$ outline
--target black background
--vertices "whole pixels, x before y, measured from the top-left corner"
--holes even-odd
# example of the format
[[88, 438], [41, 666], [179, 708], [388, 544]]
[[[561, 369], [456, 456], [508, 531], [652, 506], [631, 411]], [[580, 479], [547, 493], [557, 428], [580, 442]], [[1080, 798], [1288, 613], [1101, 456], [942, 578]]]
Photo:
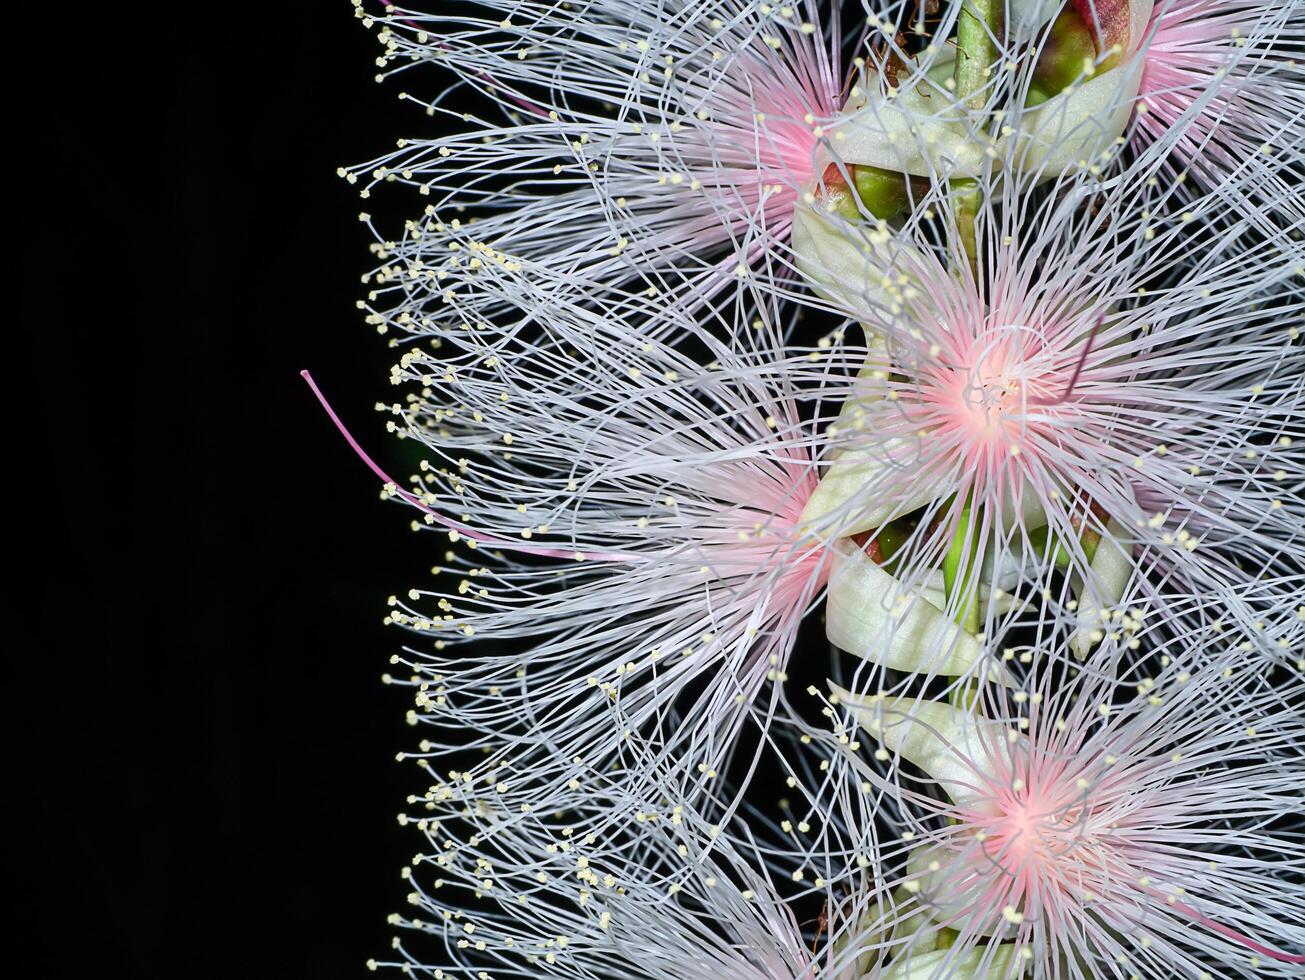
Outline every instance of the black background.
[[388, 395], [386, 346], [355, 310], [370, 237], [355, 217], [362, 204], [334, 168], [382, 153], [399, 136], [429, 133], [431, 120], [372, 81], [377, 45], [344, 0], [253, 5], [135, 7], [105, 4], [17, 30], [26, 51], [11, 98], [22, 138], [10, 147], [20, 260], [19, 360], [10, 376], [28, 391], [10, 411], [10, 481], [24, 502], [10, 511], [11, 537], [33, 540], [31, 556], [8, 555], [24, 586], [14, 617], [32, 635], [7, 651], [12, 751], [20, 764], [6, 807], [25, 824], [8, 844], [29, 872], [11, 889], [18, 911], [10, 977], [356, 977], [389, 947], [385, 915], [403, 904], [399, 870], [414, 845], [393, 819], [417, 780], [393, 759], [414, 738], [403, 720], [406, 696], [378, 682], [399, 639], [382, 625], [385, 595], [408, 588], [432, 562], [407, 529], [409, 514], [379, 501], [377, 484], [330, 427], [297, 374], [308, 366], [360, 437], [383, 455], [389, 441], [371, 404]]

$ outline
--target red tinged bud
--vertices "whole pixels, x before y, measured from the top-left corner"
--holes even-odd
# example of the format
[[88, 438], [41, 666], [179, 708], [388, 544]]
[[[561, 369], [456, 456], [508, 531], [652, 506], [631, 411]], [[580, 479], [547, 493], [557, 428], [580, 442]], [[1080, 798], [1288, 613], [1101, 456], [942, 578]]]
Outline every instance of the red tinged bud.
[[1070, 5], [1091, 33], [1098, 54], [1107, 54], [1117, 47], [1119, 52], [1126, 51], [1130, 36], [1130, 0], [1070, 0]]
[[[823, 191], [822, 199], [826, 210], [851, 221], [860, 216], [862, 208], [875, 218], [889, 220], [911, 208], [913, 188], [916, 201], [928, 190], [928, 180], [864, 165], [849, 165], [841, 169], [837, 164], [829, 164], [822, 177]], [[852, 177], [852, 186], [846, 181], [845, 171]]]
[[[1109, 6], [1122, 13], [1122, 41], [1127, 42], [1129, 30], [1127, 0], [1099, 0], [1095, 8], [1090, 0], [1077, 0], [1062, 11], [1050, 28], [1039, 54], [1029, 92], [1028, 105], [1037, 105], [1057, 95], [1078, 80], [1090, 78], [1096, 74], [1114, 67], [1119, 61], [1118, 55], [1110, 51], [1114, 41], [1101, 45], [1093, 25], [1093, 8], [1105, 28], [1104, 9]], [[1098, 56], [1105, 55], [1098, 64]]]

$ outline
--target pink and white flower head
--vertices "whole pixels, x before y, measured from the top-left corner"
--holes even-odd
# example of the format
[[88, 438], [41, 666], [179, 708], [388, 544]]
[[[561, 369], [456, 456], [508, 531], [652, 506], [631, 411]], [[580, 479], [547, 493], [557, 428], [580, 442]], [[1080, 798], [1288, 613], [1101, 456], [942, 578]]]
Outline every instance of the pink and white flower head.
[[428, 454], [418, 474], [388, 492], [426, 512], [416, 526], [473, 550], [448, 554], [437, 582], [393, 600], [390, 621], [413, 633], [402, 658], [418, 697], [414, 721], [432, 725], [432, 752], [446, 744], [487, 750], [472, 772], [505, 782], [507, 799], [541, 809], [578, 774], [607, 766], [630, 733], [664, 734], [661, 751], [709, 785], [750, 715], [764, 723], [777, 697], [766, 685], [782, 678], [799, 622], [819, 597], [830, 565], [824, 544], [800, 531], [797, 520], [816, 482], [811, 457], [814, 435], [800, 414], [798, 384], [827, 384], [832, 366], [782, 354], [768, 309], [755, 309], [751, 350], [706, 344], [714, 359], [707, 367], [628, 326], [540, 296], [509, 330], [482, 326], [441, 333], [438, 355], [414, 346], [403, 356], [393, 379], [405, 392], [391, 407], [393, 428]]
[[[857, 311], [868, 331], [858, 392], [828, 424], [822, 481], [803, 514], [812, 531], [898, 554], [896, 563], [920, 590], [959, 538], [971, 563], [981, 557], [1002, 567], [984, 574], [1016, 578], [1034, 596], [1059, 566], [1092, 611], [1114, 605], [1130, 574], [1147, 564], [1156, 582], [1209, 593], [1263, 576], [1289, 595], [1302, 589], [1300, 557], [1305, 553], [1305, 465], [1301, 408], [1305, 394], [1305, 352], [1297, 330], [1305, 292], [1299, 220], [1278, 229], [1253, 207], [1234, 207], [1223, 192], [1181, 199], [1174, 187], [1131, 171], [1114, 180], [1058, 185], [1059, 193], [986, 209], [979, 239], [988, 282], [950, 271], [935, 251], [897, 249], [887, 282], [891, 303], [866, 303]], [[979, 596], [990, 616], [1003, 612], [998, 586]], [[866, 606], [867, 596], [842, 599], [837, 569], [830, 602]], [[873, 268], [881, 254], [860, 243], [847, 247]], [[856, 292], [857, 272], [842, 281], [844, 295]], [[965, 602], [982, 586], [975, 576]]]
[[854, 941], [868, 976], [928, 978], [955, 976], [1071, 978], [1110, 976], [1297, 976], [1305, 959], [1305, 852], [1299, 832], [1299, 801], [1305, 763], [1300, 677], [1267, 677], [1218, 632], [1180, 637], [1145, 622], [1136, 631], [1149, 653], [1124, 668], [1113, 651], [1070, 670], [1051, 647], [1066, 640], [1064, 632], [1039, 635], [1027, 647], [1011, 639], [1017, 662], [1031, 664], [1014, 688], [990, 686], [967, 700], [940, 701], [835, 688], [826, 775], [806, 792], [812, 829], [773, 864], [821, 872], [830, 903], [859, 918], [860, 934]]
[[439, 814], [422, 809], [400, 817], [400, 822], [421, 832], [420, 852], [403, 874], [410, 886], [408, 915], [392, 915], [394, 957], [369, 966], [431, 976], [498, 976], [620, 980], [720, 978], [734, 980], [861, 980], [854, 948], [856, 923], [831, 916], [824, 922], [801, 923], [784, 897], [789, 881], [776, 881], [761, 849], [743, 836], [732, 838], [716, 820], [677, 793], [672, 779], [641, 798], [626, 781], [597, 774], [559, 796], [557, 811], [524, 811], [506, 804], [493, 786], [451, 780], [451, 797], [436, 804]]
[[[1270, 155], [1292, 160], [1297, 176], [1305, 154], [1305, 70], [1298, 61], [1305, 36], [1305, 18], [1294, 0], [1157, 0], [1144, 47], [1144, 64], [1133, 141], [1173, 155], [1176, 166], [1208, 188], [1217, 187], [1228, 174]], [[1268, 185], [1258, 190], [1259, 197], [1300, 213], [1300, 200], [1288, 171], [1268, 167]]]
[[[431, 271], [432, 282], [380, 317], [432, 317], [446, 289], [477, 295], [475, 268], [444, 268], [450, 245], [475, 243], [486, 266], [556, 282], [577, 303], [597, 302], [607, 289], [656, 290], [666, 303], [695, 304], [774, 261], [775, 244], [787, 238], [796, 194], [809, 182], [821, 123], [836, 111], [842, 86], [837, 16], [820, 18], [812, 0], [771, 7], [733, 0], [712, 4], [607, 0], [572, 6], [495, 0], [482, 4], [447, 3], [428, 13], [388, 5], [384, 16], [363, 15], [367, 23], [380, 25], [382, 76], [401, 75], [412, 82], [403, 96], [465, 128], [454, 136], [404, 140], [397, 151], [343, 174], [368, 190], [386, 180], [409, 184], [432, 198], [429, 227], [386, 250], [394, 262]], [[443, 94], [423, 100], [413, 73], [427, 66], [445, 70], [430, 80]], [[503, 310], [483, 296], [486, 318]]]

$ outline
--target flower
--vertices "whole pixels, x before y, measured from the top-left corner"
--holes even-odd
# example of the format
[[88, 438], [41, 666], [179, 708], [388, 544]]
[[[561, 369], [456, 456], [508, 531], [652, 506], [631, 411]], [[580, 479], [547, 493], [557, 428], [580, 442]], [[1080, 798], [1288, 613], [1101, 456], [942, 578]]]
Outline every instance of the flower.
[[[627, 326], [568, 304], [551, 305], [542, 292], [512, 327], [441, 331], [438, 356], [415, 346], [404, 354], [392, 377], [407, 393], [390, 407], [392, 428], [424, 454], [408, 490], [391, 483], [388, 492], [426, 512], [415, 527], [438, 532], [472, 551], [447, 554], [436, 583], [392, 599], [389, 621], [411, 632], [414, 641], [397, 660], [408, 666], [417, 704], [411, 720], [432, 726], [431, 749], [469, 746], [486, 750], [471, 772], [503, 783], [507, 800], [542, 809], [581, 772], [604, 770], [634, 732], [654, 741], [663, 732], [659, 761], [674, 760], [710, 786], [750, 715], [764, 725], [778, 695], [762, 695], [767, 682], [782, 682], [798, 623], [820, 596], [829, 568], [826, 546], [800, 530], [797, 520], [815, 483], [812, 434], [798, 403], [840, 380], [838, 360], [784, 355], [769, 309], [756, 307], [751, 350], [707, 343], [714, 358], [707, 367]], [[803, 381], [816, 393], [798, 396]]]
[[971, 949], [1009, 943], [1036, 976], [1095, 975], [1117, 961], [1145, 975], [1179, 975], [1211, 965], [1236, 970], [1249, 963], [1264, 975], [1292, 976], [1305, 960], [1305, 931], [1299, 925], [1302, 851], [1292, 832], [1281, 823], [1301, 782], [1301, 717], [1251, 671], [1229, 658], [1189, 672], [1190, 662], [1175, 662], [1150, 677], [1139, 673], [1118, 680], [1086, 671], [1067, 684], [1040, 677], [1031, 682], [1026, 711], [1009, 702], [990, 717], [940, 702], [847, 697], [847, 705], [888, 750], [922, 769], [951, 802], [902, 789], [917, 815], [901, 881], [940, 929], [952, 930], [953, 947], [943, 963]]
[[[1246, 168], [1256, 169], [1268, 153], [1300, 163], [1305, 145], [1305, 74], [1291, 52], [1305, 36], [1298, 5], [1290, 0], [1163, 0], [1157, 3], [1149, 26], [1133, 141], [1172, 155], [1172, 167], [1192, 175], [1206, 188], [1215, 188], [1230, 174]], [[1289, 208], [1300, 217], [1300, 198], [1281, 171], [1270, 166], [1263, 174], [1266, 184], [1256, 195], [1276, 208]]]
[[[431, 101], [406, 92], [400, 96], [469, 126], [453, 136], [403, 140], [397, 150], [341, 175], [364, 182], [363, 194], [382, 181], [406, 182], [431, 197], [432, 223], [383, 249], [386, 258], [416, 274], [403, 298], [374, 315], [393, 324], [437, 315], [442, 295], [457, 289], [468, 304], [480, 295], [480, 317], [491, 318], [504, 310], [476, 291], [479, 268], [551, 283], [574, 303], [601, 305], [611, 291], [656, 289], [665, 303], [696, 304], [742, 284], [753, 268], [775, 263], [775, 244], [787, 238], [796, 196], [809, 179], [822, 122], [836, 111], [842, 87], [837, 16], [823, 24], [813, 1], [762, 7], [736, 0], [651, 6], [617, 0], [586, 3], [583, 9], [500, 0], [477, 6], [448, 5], [431, 14], [390, 7], [384, 17], [361, 16], [380, 25], [382, 77], [430, 64], [444, 68], [459, 80]], [[480, 262], [448, 269], [449, 248], [472, 248]], [[497, 112], [489, 118], [467, 109], [467, 93], [476, 92]]]
[[[1058, 977], [1199, 975], [1295, 976], [1305, 959], [1301, 906], [1305, 853], [1293, 821], [1305, 768], [1305, 720], [1297, 708], [1304, 689], [1300, 673], [1267, 675], [1259, 663], [1246, 661], [1228, 625], [1212, 618], [1181, 633], [1134, 589], [1132, 625], [1080, 667], [1066, 667], [1067, 628], [1050, 623], [1005, 637], [1019, 681], [940, 701], [918, 692], [882, 693], [858, 679], [850, 690], [835, 685], [825, 711], [833, 731], [802, 727], [823, 763], [786, 750], [783, 764], [797, 776], [805, 833], [768, 858], [777, 877], [792, 866], [821, 870], [829, 905], [843, 907], [860, 922], [852, 943], [868, 975], [928, 978], [955, 975]], [[1191, 596], [1193, 624], [1201, 619], [1203, 596]], [[1274, 626], [1296, 618], [1280, 601]], [[1243, 624], [1249, 636], [1266, 624]]]
[[[1275, 226], [1253, 207], [1233, 207], [1237, 185], [1191, 198], [1141, 171], [1095, 182], [1076, 181], [986, 212], [979, 240], [987, 272], [983, 278], [950, 272], [934, 250], [898, 248], [882, 275], [892, 306], [866, 304], [856, 311], [866, 326], [865, 367], [839, 417], [828, 424], [823, 475], [802, 516], [807, 528], [831, 538], [859, 535], [917, 587], [937, 589], [949, 548], [961, 549], [962, 564], [994, 563], [1033, 597], [1058, 573], [1070, 578], [1086, 621], [1077, 652], [1086, 653], [1091, 619], [1114, 606], [1132, 570], [1151, 566], [1155, 581], [1210, 594], [1251, 581], [1266, 567], [1286, 595], [1300, 592], [1305, 519], [1299, 411], [1305, 355], [1296, 321], [1305, 286], [1305, 258], [1295, 228]], [[953, 619], [964, 604], [981, 601], [988, 618], [1004, 611], [998, 588], [975, 600], [982, 576], [963, 577], [944, 596]], [[874, 269], [882, 255], [849, 224], [843, 247]], [[830, 606], [881, 602], [888, 582], [850, 598], [839, 596], [837, 570]], [[988, 184], [983, 198], [999, 199], [1001, 185]]]
[[[721, 836], [721, 828], [676, 792], [671, 778], [642, 797], [624, 780], [599, 772], [559, 796], [557, 811], [524, 811], [506, 804], [492, 783], [454, 778], [420, 815], [400, 815], [400, 823], [418, 829], [422, 851], [404, 871], [413, 912], [389, 917], [400, 933], [394, 940], [395, 959], [368, 965], [452, 978], [480, 968], [496, 976], [641, 980], [651, 975], [679, 980], [716, 976], [733, 980], [811, 980], [813, 959], [802, 930], [770, 879], [756, 849]], [[851, 974], [828, 974], [831, 980], [857, 980]]]
[[[1305, 355], [1297, 328], [1305, 301], [1305, 216], [1294, 188], [1302, 158], [1298, 4], [1160, 0], [971, 0], [946, 5], [894, 1], [871, 13], [848, 96], [840, 92], [840, 24], [817, 4], [542, 4], [498, 0], [420, 15], [386, 3], [379, 33], [383, 76], [446, 65], [458, 84], [422, 106], [466, 125], [457, 135], [407, 141], [346, 179], [413, 185], [432, 202], [395, 240], [378, 233], [362, 310], [398, 353], [389, 425], [415, 462], [399, 484], [344, 435], [445, 552], [431, 584], [391, 599], [387, 622], [406, 631], [393, 682], [411, 688], [426, 786], [403, 817], [427, 838], [411, 869], [413, 917], [392, 920], [435, 956], [396, 940], [395, 968], [534, 976], [925, 980], [950, 976], [1292, 975], [1302, 964], [1302, 841], [1289, 819], [1302, 781], [1305, 552]], [[823, 597], [835, 677], [818, 726], [785, 688], [798, 627]], [[767, 763], [780, 765], [782, 820], [748, 794]], [[794, 299], [841, 320], [818, 339], [799, 331]]]

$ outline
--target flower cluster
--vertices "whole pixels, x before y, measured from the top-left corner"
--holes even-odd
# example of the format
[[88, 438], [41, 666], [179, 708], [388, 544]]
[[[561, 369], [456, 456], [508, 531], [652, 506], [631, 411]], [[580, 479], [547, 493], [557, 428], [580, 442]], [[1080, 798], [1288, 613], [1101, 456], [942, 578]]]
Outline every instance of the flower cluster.
[[391, 599], [387, 619], [404, 637], [387, 682], [410, 689], [424, 782], [399, 819], [422, 835], [392, 956], [369, 964], [437, 978], [719, 976], [744, 980], [1296, 976], [1305, 962], [1305, 714], [1305, 66], [1305, 7], [1297, 0], [864, 0], [852, 9], [818, 0], [485, 0], [415, 11], [390, 0], [353, 0], [381, 47], [378, 81], [400, 79], [419, 134], [342, 176], [384, 211], [392, 184], [416, 190], [421, 211], [405, 220], [361, 214], [376, 242], [358, 308], [395, 351], [392, 401], [377, 403], [407, 467], [392, 478], [322, 404], [437, 555], [432, 580]]

